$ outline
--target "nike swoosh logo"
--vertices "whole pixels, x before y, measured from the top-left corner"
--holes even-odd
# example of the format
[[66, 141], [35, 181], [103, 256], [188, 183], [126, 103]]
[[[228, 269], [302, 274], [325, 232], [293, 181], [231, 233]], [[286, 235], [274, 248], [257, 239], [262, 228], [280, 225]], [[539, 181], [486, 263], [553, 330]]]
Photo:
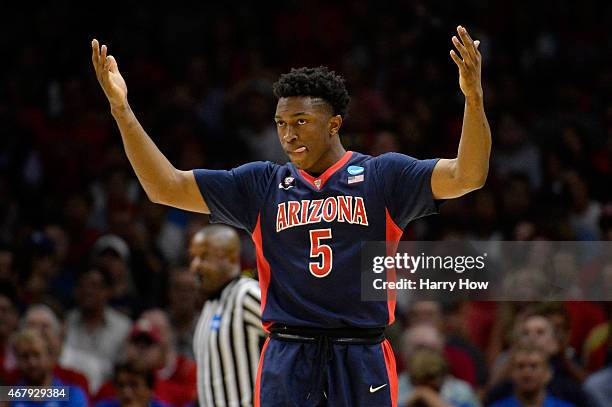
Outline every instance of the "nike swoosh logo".
[[279, 189], [282, 189], [287, 190], [293, 187], [293, 185], [289, 185], [288, 187], [283, 186], [282, 183], [279, 183]]
[[374, 393], [383, 388], [388, 384], [384, 384], [382, 385], [374, 388], [371, 384], [369, 391], [371, 392], [369, 393]]

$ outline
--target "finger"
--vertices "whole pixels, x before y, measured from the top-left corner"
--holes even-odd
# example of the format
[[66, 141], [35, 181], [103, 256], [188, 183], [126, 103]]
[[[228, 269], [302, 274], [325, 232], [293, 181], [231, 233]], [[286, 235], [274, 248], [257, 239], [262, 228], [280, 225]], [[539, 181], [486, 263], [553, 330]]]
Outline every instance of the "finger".
[[479, 48], [480, 44], [480, 42], [479, 40], [475, 40], [474, 42], [475, 50], [476, 51], [478, 64], [481, 64], [482, 59], [482, 55]]
[[476, 48], [476, 44], [472, 37], [466, 28], [462, 26], [461, 26], [460, 30], [462, 34], [458, 34], [461, 36], [461, 40], [462, 40], [471, 57], [476, 61], [478, 58], [478, 51]]
[[456, 36], [452, 36], [452, 41], [454, 45], [459, 52], [460, 55], [464, 62], [469, 61], [471, 58], [469, 53], [465, 47], [461, 42]]
[[99, 44], [98, 42], [95, 38], [92, 42], [92, 62], [94, 66], [95, 72], [96, 70], [96, 75], [98, 75], [99, 53]]
[[103, 74], [105, 77], [106, 79], [109, 75], [110, 71], [110, 58], [108, 57], [106, 57], [104, 61], [103, 70]]
[[474, 43], [469, 34], [465, 28], [461, 26], [458, 26], [457, 31], [461, 39], [463, 44], [471, 57], [475, 60], [476, 58], [476, 50], [474, 46]]
[[97, 63], [97, 61], [99, 54], [99, 45], [97, 40], [95, 39], [93, 39], [91, 44], [92, 48], [92, 62]]
[[100, 69], [102, 77], [105, 81], [108, 77], [107, 60], [107, 52], [108, 50], [106, 45], [102, 45], [101, 50], [100, 61], [99, 59], [100, 65]]
[[109, 70], [114, 73], [117, 73], [118, 71], [118, 65], [115, 59], [112, 55], [110, 55], [108, 56], [109, 64]]
[[106, 45], [102, 45], [101, 52], [100, 61], [103, 63], [105, 63], [107, 54], [107, 47]]
[[464, 68], [464, 64], [460, 57], [458, 56], [454, 50], [450, 50], [450, 55], [452, 59], [458, 67], [459, 69], [463, 69]]

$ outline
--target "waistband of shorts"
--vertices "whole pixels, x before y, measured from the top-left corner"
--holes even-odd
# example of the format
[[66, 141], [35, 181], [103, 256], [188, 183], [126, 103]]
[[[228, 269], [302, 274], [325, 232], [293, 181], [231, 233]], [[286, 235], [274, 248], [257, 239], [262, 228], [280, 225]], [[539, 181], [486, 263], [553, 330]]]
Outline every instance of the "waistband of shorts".
[[274, 324], [270, 329], [270, 337], [275, 339], [287, 341], [311, 343], [316, 342], [324, 338], [328, 338], [332, 343], [345, 344], [378, 344], [385, 340], [385, 327], [375, 328], [356, 328], [352, 327], [334, 328], [317, 328], [307, 327], [289, 326], [282, 324]]

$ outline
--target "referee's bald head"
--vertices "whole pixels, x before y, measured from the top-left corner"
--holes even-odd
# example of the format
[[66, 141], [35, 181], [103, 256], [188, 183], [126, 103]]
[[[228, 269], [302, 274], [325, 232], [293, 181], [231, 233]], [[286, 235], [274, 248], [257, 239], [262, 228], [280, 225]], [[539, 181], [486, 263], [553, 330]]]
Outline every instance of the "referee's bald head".
[[231, 227], [224, 225], [207, 225], [196, 232], [192, 239], [192, 243], [200, 243], [207, 239], [214, 241], [216, 246], [221, 247], [226, 250], [228, 254], [236, 254], [239, 259], [241, 245], [238, 233]]

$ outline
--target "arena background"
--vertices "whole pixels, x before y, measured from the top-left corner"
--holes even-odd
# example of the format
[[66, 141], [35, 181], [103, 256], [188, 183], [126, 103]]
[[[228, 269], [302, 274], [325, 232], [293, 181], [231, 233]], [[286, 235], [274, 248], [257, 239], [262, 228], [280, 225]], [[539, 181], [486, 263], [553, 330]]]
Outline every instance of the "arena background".
[[[5, 292], [12, 292], [20, 316], [31, 304], [46, 303], [63, 319], [77, 303], [74, 294], [78, 277], [94, 262], [104, 261], [115, 277], [110, 304], [134, 320], [144, 310], [158, 306], [173, 312], [170, 273], [188, 266], [187, 242], [194, 231], [207, 223], [207, 217], [152, 204], [145, 196], [125, 156], [117, 129], [91, 66], [91, 39], [96, 38], [109, 46], [128, 85], [130, 104], [143, 126], [176, 168], [229, 168], [251, 160], [285, 161], [272, 119], [275, 106], [270, 84], [291, 67], [326, 65], [345, 76], [352, 101], [340, 136], [348, 149], [375, 155], [394, 150], [419, 158], [453, 157], [459, 140], [463, 110], [457, 71], [448, 54], [456, 25], [463, 24], [481, 43], [485, 105], [493, 136], [491, 168], [485, 188], [445, 204], [440, 214], [408, 225], [404, 240], [434, 240], [454, 237], [482, 240], [612, 240], [612, 30], [612, 3], [593, 1], [493, 2], [472, 0], [461, 2], [398, 1], [394, 2], [343, 1], [194, 3], [189, 5], [128, 1], [118, 5], [57, 1], [46, 4], [4, 3], [0, 7], [0, 50], [0, 276]], [[500, 353], [510, 345], [507, 337], [518, 311], [531, 304], [465, 302], [421, 305], [425, 308], [399, 307], [394, 332], [399, 369], [405, 369], [400, 336], [421, 314], [446, 336], [446, 356], [452, 372], [455, 361], [447, 348], [458, 348], [474, 368], [457, 373], [484, 398]], [[544, 304], [568, 318], [567, 332], [555, 331], [564, 351], [587, 375], [605, 367], [610, 338], [610, 303]], [[1, 313], [1, 363], [9, 361], [8, 337], [18, 326]], [[257, 274], [249, 236], [244, 235], [243, 266]], [[198, 303], [196, 286], [186, 294], [197, 318]], [[606, 264], [594, 271], [594, 282], [605, 281]], [[608, 285], [612, 291], [612, 266], [608, 266]]]

